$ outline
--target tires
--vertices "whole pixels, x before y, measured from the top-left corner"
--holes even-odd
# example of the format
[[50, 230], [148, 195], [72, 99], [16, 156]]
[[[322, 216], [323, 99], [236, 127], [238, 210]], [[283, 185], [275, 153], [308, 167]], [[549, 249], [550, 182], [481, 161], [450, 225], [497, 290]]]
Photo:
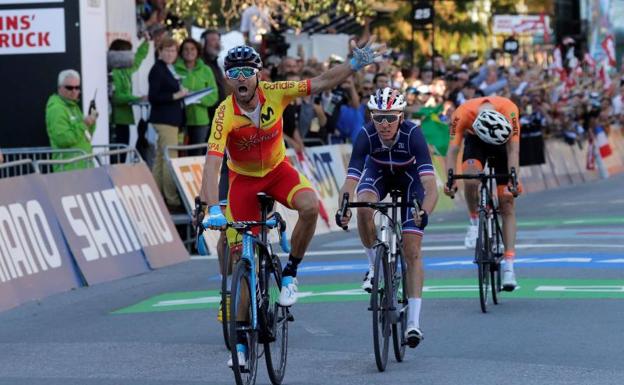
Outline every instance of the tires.
[[375, 273], [372, 284], [371, 299], [373, 340], [375, 359], [377, 367], [380, 372], [384, 371], [387, 363], [389, 348], [389, 341], [391, 332], [390, 327], [390, 322], [388, 314], [387, 291], [391, 289], [391, 280], [385, 268], [385, 263], [383, 262], [386, 257], [387, 249], [383, 244], [376, 246]]
[[265, 295], [263, 302], [264, 310], [266, 315], [265, 326], [267, 333], [264, 337], [264, 348], [267, 370], [272, 384], [279, 385], [282, 383], [285, 373], [287, 358], [288, 336], [288, 329], [289, 317], [288, 308], [282, 307], [278, 304], [281, 287], [281, 262], [277, 256], [273, 255], [270, 259], [270, 265], [265, 268], [265, 277], [266, 289], [263, 294]]
[[[230, 314], [229, 327], [229, 340], [231, 354], [233, 365], [232, 367], [237, 385], [250, 385], [255, 383], [257, 368], [258, 355], [257, 350], [257, 331], [251, 327], [251, 290], [255, 290], [250, 286], [250, 268], [248, 263], [244, 260], [239, 260], [233, 273], [231, 292]], [[239, 366], [239, 362], [236, 347], [238, 334], [245, 335], [244, 339], [247, 345], [247, 365], [243, 367]]]
[[407, 325], [407, 288], [406, 277], [407, 267], [402, 254], [400, 254], [399, 263], [396, 264], [397, 268], [394, 281], [395, 288], [394, 292], [397, 299], [397, 303], [399, 314], [399, 318], [397, 322], [392, 324], [392, 335], [394, 355], [397, 362], [402, 362], [404, 357], [406, 348], [405, 337], [405, 333]]
[[229, 342], [229, 327], [228, 316], [227, 318], [229, 303], [228, 298], [230, 295], [230, 289], [227, 284], [228, 282], [227, 278], [228, 278], [230, 270], [230, 263], [229, 247], [226, 246], [223, 259], [223, 267], [221, 283], [221, 307], [222, 313], [221, 317], [222, 321], [222, 328], [225, 345], [228, 350], [232, 349], [231, 348]]
[[490, 278], [489, 249], [486, 219], [485, 213], [481, 213], [479, 217], [479, 231], [475, 249], [475, 258], [478, 268], [478, 281], [480, 306], [483, 313], [487, 312], [488, 299], [490, 284]]

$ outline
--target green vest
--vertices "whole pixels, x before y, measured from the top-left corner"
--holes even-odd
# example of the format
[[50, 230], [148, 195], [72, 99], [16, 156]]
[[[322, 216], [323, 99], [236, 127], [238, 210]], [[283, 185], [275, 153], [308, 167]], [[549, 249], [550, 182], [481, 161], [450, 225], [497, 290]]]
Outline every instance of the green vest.
[[111, 99], [112, 111], [111, 123], [122, 125], [134, 125], [135, 121], [132, 107], [130, 103], [140, 100], [140, 97], [132, 95], [132, 76], [139, 68], [141, 64], [148, 54], [149, 44], [145, 39], [136, 51], [134, 59], [133, 66], [129, 68], [113, 69], [111, 73], [113, 84], [112, 101]]
[[210, 124], [210, 119], [208, 115], [208, 108], [216, 104], [218, 100], [218, 93], [216, 81], [212, 69], [206, 65], [201, 59], [198, 59], [194, 68], [188, 69], [185, 65], [183, 59], [178, 59], [175, 64], [175, 71], [182, 79], [182, 85], [191, 92], [198, 91], [207, 87], [213, 87], [213, 92], [201, 99], [198, 103], [187, 105], [185, 108], [187, 126], [204, 126]]

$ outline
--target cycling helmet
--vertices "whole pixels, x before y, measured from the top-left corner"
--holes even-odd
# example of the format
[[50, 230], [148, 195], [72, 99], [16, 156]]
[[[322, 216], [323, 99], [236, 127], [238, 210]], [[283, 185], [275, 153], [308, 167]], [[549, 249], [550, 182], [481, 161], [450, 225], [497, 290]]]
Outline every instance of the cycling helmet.
[[404, 99], [404, 96], [400, 92], [389, 87], [383, 89], [379, 89], [372, 95], [371, 95], [367, 105], [368, 109], [372, 111], [378, 110], [389, 111], [403, 111], [407, 104]]
[[512, 127], [510, 123], [504, 115], [494, 110], [485, 109], [478, 114], [472, 125], [473, 129], [480, 139], [487, 143], [495, 145], [501, 145], [506, 143], [510, 139], [512, 131]]
[[226, 71], [232, 68], [241, 67], [249, 67], [261, 70], [263, 66], [262, 61], [260, 56], [254, 48], [245, 45], [241, 45], [233, 48], [229, 50], [224, 60], [224, 68]]

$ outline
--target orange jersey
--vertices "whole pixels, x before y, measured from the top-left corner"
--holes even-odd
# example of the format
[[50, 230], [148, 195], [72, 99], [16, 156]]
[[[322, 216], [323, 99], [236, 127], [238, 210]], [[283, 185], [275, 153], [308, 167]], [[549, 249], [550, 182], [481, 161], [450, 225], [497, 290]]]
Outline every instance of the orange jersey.
[[256, 177], [263, 177], [280, 164], [285, 158], [285, 146], [283, 138], [283, 124], [282, 115], [285, 108], [295, 97], [309, 95], [311, 90], [310, 80], [298, 81], [266, 82], [260, 81], [257, 90], [261, 106], [260, 117], [260, 127], [256, 127], [252, 121], [241, 111], [233, 95], [228, 96], [219, 106], [216, 111], [213, 119], [208, 149], [208, 154], [223, 156], [225, 149], [228, 153], [228, 167], [233, 171], [239, 174]]
[[468, 134], [475, 135], [472, 125], [479, 111], [480, 106], [487, 102], [494, 106], [496, 111], [504, 115], [512, 126], [512, 135], [511, 140], [518, 142], [520, 138], [519, 109], [510, 99], [502, 97], [494, 96], [491, 97], [483, 97], [471, 99], [467, 101], [455, 110], [451, 118], [450, 133], [450, 143], [455, 145], [460, 146], [463, 139], [464, 130]]

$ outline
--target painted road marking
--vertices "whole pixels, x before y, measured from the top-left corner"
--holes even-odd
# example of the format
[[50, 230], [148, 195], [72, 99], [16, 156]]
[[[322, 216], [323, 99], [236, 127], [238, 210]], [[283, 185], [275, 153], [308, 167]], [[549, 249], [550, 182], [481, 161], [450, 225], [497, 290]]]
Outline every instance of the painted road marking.
[[[556, 244], [522, 244], [516, 245], [516, 249], [536, 249], [567, 248], [572, 248], [579, 249], [584, 248], [597, 249], [624, 249], [624, 245], [610, 244], [592, 244], [584, 243], [580, 244], [566, 243], [558, 243]], [[307, 251], [305, 256], [347, 255], [363, 254], [363, 248], [358, 248], [356, 249], [341, 249], [317, 251]], [[447, 246], [423, 246], [422, 251], [450, 251], [467, 250], [465, 246], [458, 246], [451, 245]], [[193, 260], [216, 260], [218, 256], [214, 255], [204, 256], [194, 255], [190, 257]], [[287, 253], [277, 253], [281, 257], [287, 257]]]
[[[622, 280], [549, 279], [524, 279], [520, 278], [521, 285], [512, 293], [501, 293], [503, 299], [515, 298], [520, 299], [624, 299], [624, 287]], [[150, 298], [131, 306], [112, 312], [116, 314], [189, 310], [217, 309], [221, 297], [217, 290], [207, 291], [167, 293]], [[301, 287], [299, 303], [366, 301], [370, 298], [369, 294], [364, 292], [359, 286], [359, 282], [318, 285], [305, 285]], [[463, 278], [461, 279], [447, 279], [427, 280], [423, 293], [424, 299], [471, 299], [479, 297], [475, 279]]]

